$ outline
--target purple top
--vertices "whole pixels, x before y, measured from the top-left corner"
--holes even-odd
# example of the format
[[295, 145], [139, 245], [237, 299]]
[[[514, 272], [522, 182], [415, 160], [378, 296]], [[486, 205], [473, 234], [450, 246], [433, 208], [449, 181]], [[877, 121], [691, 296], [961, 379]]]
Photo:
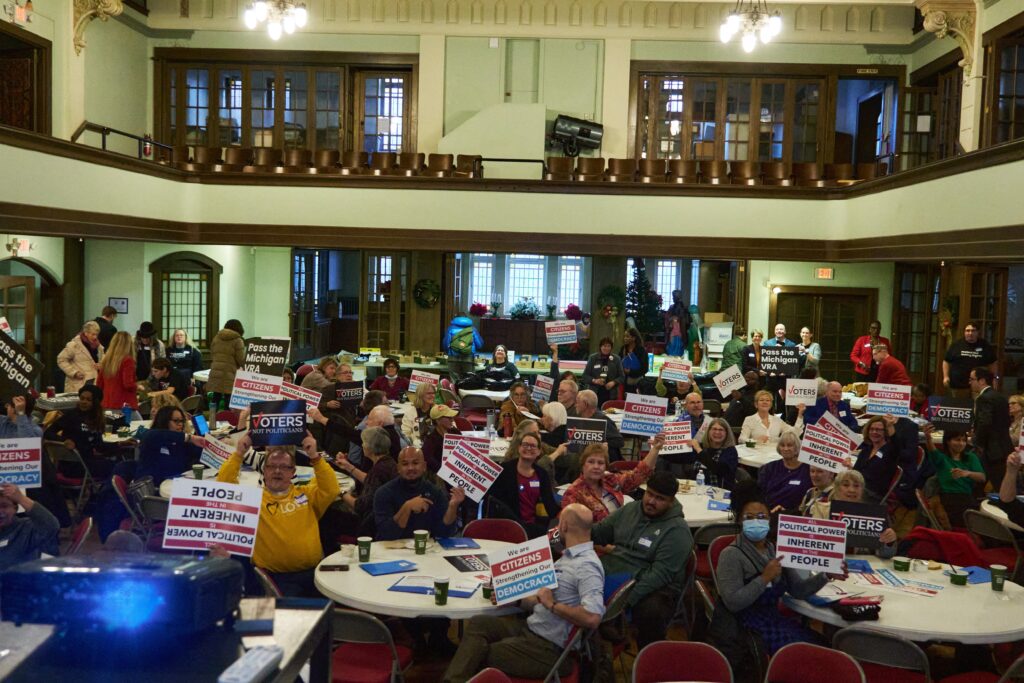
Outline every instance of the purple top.
[[804, 494], [812, 485], [809, 472], [809, 466], [805, 463], [800, 463], [799, 467], [793, 470], [787, 469], [782, 460], [778, 460], [767, 464], [761, 467], [758, 474], [758, 484], [770, 509], [780, 504], [785, 510], [794, 510], [798, 508]]

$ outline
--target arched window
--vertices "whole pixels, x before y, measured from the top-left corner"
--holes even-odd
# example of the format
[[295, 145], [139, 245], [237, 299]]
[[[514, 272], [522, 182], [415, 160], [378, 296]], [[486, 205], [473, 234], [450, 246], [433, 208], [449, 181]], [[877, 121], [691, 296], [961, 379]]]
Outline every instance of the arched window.
[[153, 322], [161, 339], [166, 339], [178, 328], [186, 329], [196, 347], [206, 349], [219, 327], [219, 277], [223, 270], [222, 266], [205, 255], [195, 252], [174, 252], [153, 262], [149, 267], [153, 277], [152, 296]]

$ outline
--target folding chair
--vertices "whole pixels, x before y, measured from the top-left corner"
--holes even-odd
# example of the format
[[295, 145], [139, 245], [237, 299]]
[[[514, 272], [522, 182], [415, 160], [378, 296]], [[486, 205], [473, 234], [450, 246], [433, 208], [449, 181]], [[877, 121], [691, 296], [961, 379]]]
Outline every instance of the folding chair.
[[[182, 409], [190, 415], [195, 414], [200, 408], [204, 396], [197, 394], [188, 397], [181, 402]], [[215, 427], [215, 425], [210, 425], [211, 429]]]
[[[80, 516], [84, 504], [95, 491], [97, 484], [83, 458], [75, 449], [68, 449], [64, 442], [47, 440], [43, 442], [44, 449], [57, 469], [57, 481], [62, 490], [78, 493], [75, 508], [76, 516]], [[60, 462], [66, 462], [80, 467], [83, 473], [81, 477], [69, 477], [60, 471]]]
[[740, 531], [739, 525], [732, 523], [718, 523], [700, 526], [694, 533], [694, 546], [697, 551], [696, 578], [711, 581], [712, 575], [707, 553], [701, 549], [707, 548], [715, 539], [721, 536], [735, 537]]
[[979, 544], [979, 549], [986, 563], [991, 564], [1003, 564], [1009, 568], [1011, 563], [1014, 567], [1009, 575], [1010, 579], [1016, 579], [1021, 566], [1021, 552], [1015, 535], [1003, 523], [976, 510], [967, 510], [964, 514], [964, 523], [969, 533], [982, 539], [991, 539], [1004, 545], [1000, 547], [985, 547]]
[[929, 502], [921, 489], [915, 489], [915, 494], [918, 504], [919, 510], [923, 512], [930, 526], [935, 529], [941, 529], [943, 528], [932, 510]]
[[699, 642], [684, 642], [660, 641], [649, 644], [641, 650], [634, 664], [632, 675], [632, 683], [658, 683], [664, 681], [688, 680], [703, 681], [709, 683], [732, 683], [733, 675], [731, 667], [725, 656], [711, 645]]
[[463, 537], [481, 540], [492, 540], [516, 544], [525, 543], [529, 538], [524, 528], [516, 520], [490, 518], [472, 520], [463, 530]]
[[263, 590], [266, 597], [282, 598], [283, 595], [276, 583], [266, 570], [253, 566], [253, 571], [259, 583]]
[[899, 680], [903, 683], [927, 683], [931, 681], [929, 661], [927, 656], [915, 643], [902, 637], [864, 627], [848, 627], [837, 632], [833, 638], [833, 648], [851, 656], [860, 664], [864, 674], [865, 679], [869, 683]]
[[118, 475], [113, 475], [111, 481], [114, 489], [117, 496], [128, 513], [131, 520], [131, 531], [146, 535], [145, 525], [140, 512], [134, 506], [129, 499], [128, 490], [128, 486], [124, 479]]
[[65, 555], [77, 554], [88, 536], [91, 532], [93, 527], [93, 517], [85, 517], [74, 529], [69, 545], [62, 553]]
[[903, 475], [904, 470], [901, 466], [897, 466], [887, 491], [880, 501], [881, 504], [888, 504], [890, 497], [898, 485]]
[[334, 650], [332, 657], [332, 679], [334, 683], [364, 683], [370, 681], [388, 681], [395, 683], [403, 680], [403, 673], [412, 663], [413, 653], [410, 648], [395, 644], [391, 633], [385, 624], [373, 615], [345, 609], [335, 608], [332, 617], [332, 632], [335, 642], [343, 643]]
[[[807, 643], [793, 643], [778, 650], [770, 661], [764, 683], [866, 683], [865, 672], [855, 658], [843, 652]], [[906, 682], [898, 674], [893, 677], [885, 680]]]

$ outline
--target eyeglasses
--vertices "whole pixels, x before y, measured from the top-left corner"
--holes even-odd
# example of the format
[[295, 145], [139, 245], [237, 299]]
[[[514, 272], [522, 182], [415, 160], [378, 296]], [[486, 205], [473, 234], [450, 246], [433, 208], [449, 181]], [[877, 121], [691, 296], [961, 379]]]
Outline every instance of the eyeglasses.
[[539, 447], [532, 444], [522, 443], [520, 446], [520, 450], [534, 451], [539, 449]]
[[171, 423], [178, 424], [184, 424], [184, 419], [180, 418], [174, 418], [170, 420]]
[[769, 515], [766, 513], [758, 513], [754, 514], [746, 514], [742, 515], [742, 520], [765, 520], [769, 518]]

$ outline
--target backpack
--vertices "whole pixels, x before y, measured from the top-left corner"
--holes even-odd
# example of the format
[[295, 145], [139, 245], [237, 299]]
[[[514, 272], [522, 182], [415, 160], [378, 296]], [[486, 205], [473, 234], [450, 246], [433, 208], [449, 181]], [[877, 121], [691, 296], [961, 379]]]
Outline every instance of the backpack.
[[465, 327], [454, 335], [449, 345], [450, 349], [460, 354], [464, 355], [472, 352], [474, 339], [474, 327]]

